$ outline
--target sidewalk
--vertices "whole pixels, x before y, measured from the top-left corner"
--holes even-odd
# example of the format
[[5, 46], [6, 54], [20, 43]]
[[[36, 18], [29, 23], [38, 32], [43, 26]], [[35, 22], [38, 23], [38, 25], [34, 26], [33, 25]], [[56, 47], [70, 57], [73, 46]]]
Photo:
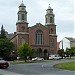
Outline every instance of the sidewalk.
[[0, 70], [0, 75], [24, 75], [22, 74], [15, 73], [13, 72], [5, 71], [1, 69]]

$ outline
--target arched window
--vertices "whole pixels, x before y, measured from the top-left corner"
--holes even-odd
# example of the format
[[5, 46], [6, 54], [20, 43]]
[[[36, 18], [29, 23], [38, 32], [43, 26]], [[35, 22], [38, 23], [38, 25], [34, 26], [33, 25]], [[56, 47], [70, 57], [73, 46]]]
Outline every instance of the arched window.
[[50, 23], [52, 23], [52, 17], [50, 17]]
[[19, 17], [19, 13], [18, 16], [18, 21], [20, 18]]
[[22, 20], [26, 19], [24, 18], [24, 14], [22, 14]]
[[50, 17], [50, 23], [53, 23], [54, 21], [53, 17]]
[[43, 32], [40, 30], [36, 32], [36, 44], [41, 45], [43, 44]]
[[22, 44], [26, 41], [24, 40], [26, 39], [22, 38]]
[[46, 19], [46, 24], [47, 22], [47, 17]]
[[53, 48], [54, 48], [54, 39], [52, 38], [50, 43], [50, 47]]

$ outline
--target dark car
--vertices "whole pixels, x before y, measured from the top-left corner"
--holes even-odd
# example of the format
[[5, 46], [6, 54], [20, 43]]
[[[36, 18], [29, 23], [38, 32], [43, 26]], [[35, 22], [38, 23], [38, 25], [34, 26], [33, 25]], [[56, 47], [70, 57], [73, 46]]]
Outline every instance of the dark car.
[[0, 60], [0, 68], [8, 68], [9, 67], [9, 63], [8, 62], [4, 60]]

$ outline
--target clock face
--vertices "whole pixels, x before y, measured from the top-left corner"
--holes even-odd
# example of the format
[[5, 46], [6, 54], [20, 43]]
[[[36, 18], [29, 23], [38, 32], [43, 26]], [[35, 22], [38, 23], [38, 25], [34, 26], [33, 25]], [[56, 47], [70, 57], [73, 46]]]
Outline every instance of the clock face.
[[51, 32], [53, 32], [53, 28], [51, 28]]
[[25, 26], [22, 26], [22, 30], [26, 29], [25, 28]]

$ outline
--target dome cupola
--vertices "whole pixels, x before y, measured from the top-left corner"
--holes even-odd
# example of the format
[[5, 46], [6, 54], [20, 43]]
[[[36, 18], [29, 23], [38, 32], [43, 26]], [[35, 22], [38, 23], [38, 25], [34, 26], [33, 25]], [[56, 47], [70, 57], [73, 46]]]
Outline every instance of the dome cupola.
[[46, 26], [47, 25], [54, 24], [54, 16], [56, 15], [53, 14], [53, 10], [50, 5], [49, 3], [48, 9], [46, 10], [45, 21]]
[[18, 16], [18, 22], [16, 23], [27, 23], [27, 14], [26, 7], [23, 2], [23, 0], [19, 7]]

